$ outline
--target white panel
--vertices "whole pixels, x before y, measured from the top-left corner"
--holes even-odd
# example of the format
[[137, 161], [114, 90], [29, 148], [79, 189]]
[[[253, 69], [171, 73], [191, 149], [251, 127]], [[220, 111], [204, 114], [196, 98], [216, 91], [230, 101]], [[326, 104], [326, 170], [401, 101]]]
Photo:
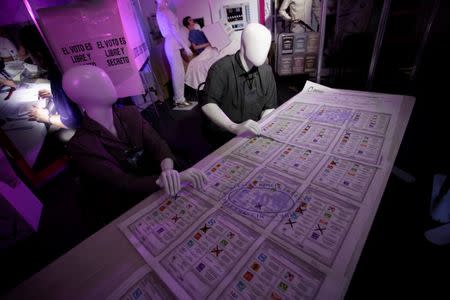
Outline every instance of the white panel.
[[174, 0], [170, 1], [170, 8], [174, 11], [178, 18], [181, 24], [183, 17], [190, 16], [195, 19], [198, 18], [204, 18], [205, 25], [211, 24], [211, 17], [208, 0], [194, 0], [196, 1], [188, 0]]
[[259, 5], [259, 1], [257, 0], [211, 0], [212, 6], [212, 18], [213, 22], [217, 21], [224, 17], [225, 16], [220, 16], [221, 12], [220, 13], [221, 8], [225, 5], [242, 4], [247, 4], [248, 2], [250, 9], [250, 19], [249, 23], [258, 22], [259, 22], [259, 8], [258, 10]]

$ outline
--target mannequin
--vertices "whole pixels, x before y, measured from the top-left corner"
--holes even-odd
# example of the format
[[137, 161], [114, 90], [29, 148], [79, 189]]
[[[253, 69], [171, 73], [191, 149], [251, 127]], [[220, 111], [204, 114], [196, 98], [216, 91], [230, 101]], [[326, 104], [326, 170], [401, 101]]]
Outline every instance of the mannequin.
[[[315, 2], [315, 0], [284, 0], [280, 6], [279, 10], [279, 14], [286, 20], [291, 21], [291, 32], [295, 33], [304, 32], [306, 31], [305, 25], [303, 25], [299, 22], [303, 22], [310, 27], [314, 27], [312, 24], [312, 12], [316, 13], [321, 8]], [[289, 13], [286, 11], [289, 7]]]
[[[80, 171], [92, 180], [97, 180], [110, 189], [131, 197], [132, 195], [145, 196], [161, 187], [168, 195], [175, 196], [179, 191], [183, 182], [190, 183], [197, 188], [203, 188], [207, 178], [197, 169], [189, 169], [180, 173], [174, 169], [173, 155], [167, 145], [143, 118], [134, 107], [125, 107], [120, 109], [112, 108], [117, 99], [117, 92], [109, 76], [100, 68], [88, 65], [74, 67], [63, 75], [63, 88], [69, 98], [83, 108], [85, 112], [81, 126], [69, 143], [69, 152]], [[148, 172], [147, 166], [151, 167], [150, 160], [159, 164], [162, 173], [158, 176]]]
[[[246, 133], [259, 135], [261, 130], [257, 121], [273, 111], [277, 103], [276, 86], [273, 74], [269, 65], [265, 64], [271, 43], [271, 35], [269, 30], [261, 24], [251, 23], [243, 30], [240, 49], [236, 54], [225, 57], [215, 63], [209, 70], [205, 88], [207, 96], [206, 104], [202, 106], [202, 110], [211, 121], [220, 128], [235, 135]], [[233, 86], [224, 86], [222, 82], [227, 82]], [[242, 101], [243, 105], [233, 102]], [[240, 80], [245, 78], [242, 86]], [[244, 107], [244, 112], [239, 108]]]
[[164, 48], [170, 66], [172, 79], [172, 83], [174, 94], [174, 101], [176, 105], [181, 107], [191, 105], [186, 100], [184, 96], [184, 82], [185, 72], [182, 58], [179, 50], [183, 48], [187, 56], [193, 56], [193, 54], [189, 47], [182, 38], [177, 17], [174, 14], [168, 7], [168, 0], [157, 0], [157, 4], [158, 4], [156, 16], [158, 25], [161, 32], [165, 39]]

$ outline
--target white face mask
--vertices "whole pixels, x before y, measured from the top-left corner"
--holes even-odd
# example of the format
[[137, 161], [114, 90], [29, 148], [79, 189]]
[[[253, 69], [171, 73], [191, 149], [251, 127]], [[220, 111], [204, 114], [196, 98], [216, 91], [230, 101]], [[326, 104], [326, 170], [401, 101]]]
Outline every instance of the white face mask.
[[6, 62], [5, 65], [5, 69], [4, 69], [8, 75], [12, 78], [20, 74], [24, 71], [25, 66], [23, 61], [16, 60], [14, 61]]
[[245, 58], [251, 63], [255, 66], [260, 66], [266, 61], [268, 53], [270, 48], [271, 40], [271, 34], [269, 30], [264, 26], [260, 24], [256, 23], [252, 23], [247, 25], [242, 34], [242, 44], [244, 52]]
[[118, 97], [117, 92], [109, 76], [101, 68], [88, 65], [74, 67], [65, 72], [63, 76], [63, 88], [68, 97], [74, 102], [85, 108], [87, 110], [91, 107], [111, 107], [116, 101]]

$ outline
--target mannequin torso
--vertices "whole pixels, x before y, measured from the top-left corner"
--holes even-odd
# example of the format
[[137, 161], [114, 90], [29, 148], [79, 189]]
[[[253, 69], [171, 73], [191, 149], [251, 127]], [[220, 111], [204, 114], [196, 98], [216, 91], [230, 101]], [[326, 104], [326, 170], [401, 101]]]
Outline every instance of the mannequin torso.
[[117, 109], [112, 107], [117, 99], [117, 93], [113, 84], [106, 72], [95, 66], [86, 65], [72, 68], [65, 73], [63, 79], [63, 87], [66, 94], [86, 112], [81, 126], [70, 141], [68, 147], [72, 160], [82, 174], [92, 186], [96, 192], [92, 200], [96, 201], [105, 200], [102, 211], [108, 212], [108, 205], [112, 205], [110, 210], [116, 213], [125, 208], [130, 201], [142, 199], [149, 194], [163, 187], [167, 194], [174, 195], [180, 190], [182, 181], [192, 182], [198, 189], [203, 187], [204, 175], [195, 169], [189, 169], [180, 173], [174, 169], [173, 156], [167, 144], [162, 140], [158, 134], [142, 117], [134, 106]]
[[232, 56], [225, 57], [215, 63], [209, 70], [205, 88], [207, 96], [206, 104], [202, 106], [202, 110], [212, 123], [226, 131], [236, 134], [247, 132], [259, 135], [260, 131], [259, 124], [255, 122], [276, 107], [276, 84], [270, 66], [265, 64], [271, 41], [271, 35], [269, 30], [260, 24], [251, 23], [243, 31], [240, 51]]

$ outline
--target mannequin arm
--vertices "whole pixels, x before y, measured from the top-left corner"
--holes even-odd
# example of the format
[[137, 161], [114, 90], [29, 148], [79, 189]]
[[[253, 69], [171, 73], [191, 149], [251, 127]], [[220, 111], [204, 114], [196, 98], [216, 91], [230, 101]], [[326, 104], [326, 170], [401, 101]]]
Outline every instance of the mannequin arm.
[[292, 0], [284, 0], [280, 6], [279, 10], [279, 14], [285, 19], [287, 20], [291, 20], [291, 18], [287, 12], [288, 7], [291, 1]]
[[162, 160], [160, 164], [161, 170], [164, 171], [169, 170], [174, 168], [174, 163], [172, 159], [170, 158], [166, 158]]
[[173, 36], [176, 40], [180, 46], [182, 46], [188, 56], [192, 56], [192, 51], [190, 51], [189, 46], [190, 45], [187, 45], [181, 35], [181, 33], [178, 29], [178, 24], [174, 23], [177, 22], [177, 18], [176, 17], [171, 20], [169, 18], [169, 27], [171, 32]]
[[183, 47], [183, 48], [190, 57], [192, 54], [192, 52], [190, 50], [188, 45], [186, 44], [181, 36], [179, 31], [175, 29], [172, 29], [172, 26], [171, 29], [172, 33], [179, 45]]
[[263, 110], [261, 114], [260, 119], [262, 119], [266, 116], [268, 115], [276, 109], [265, 109], [267, 110]]
[[233, 129], [235, 128], [237, 124], [230, 120], [229, 118], [216, 103], [209, 103], [203, 106], [202, 105], [202, 110], [214, 124], [230, 132], [234, 133]]
[[252, 120], [248, 120], [238, 124], [230, 120], [227, 115], [223, 112], [217, 104], [213, 103], [209, 103], [201, 107], [203, 111], [213, 123], [222, 128], [236, 135], [239, 135], [243, 133], [250, 133], [256, 135], [260, 135], [261, 130], [260, 129], [260, 125], [256, 122]]

